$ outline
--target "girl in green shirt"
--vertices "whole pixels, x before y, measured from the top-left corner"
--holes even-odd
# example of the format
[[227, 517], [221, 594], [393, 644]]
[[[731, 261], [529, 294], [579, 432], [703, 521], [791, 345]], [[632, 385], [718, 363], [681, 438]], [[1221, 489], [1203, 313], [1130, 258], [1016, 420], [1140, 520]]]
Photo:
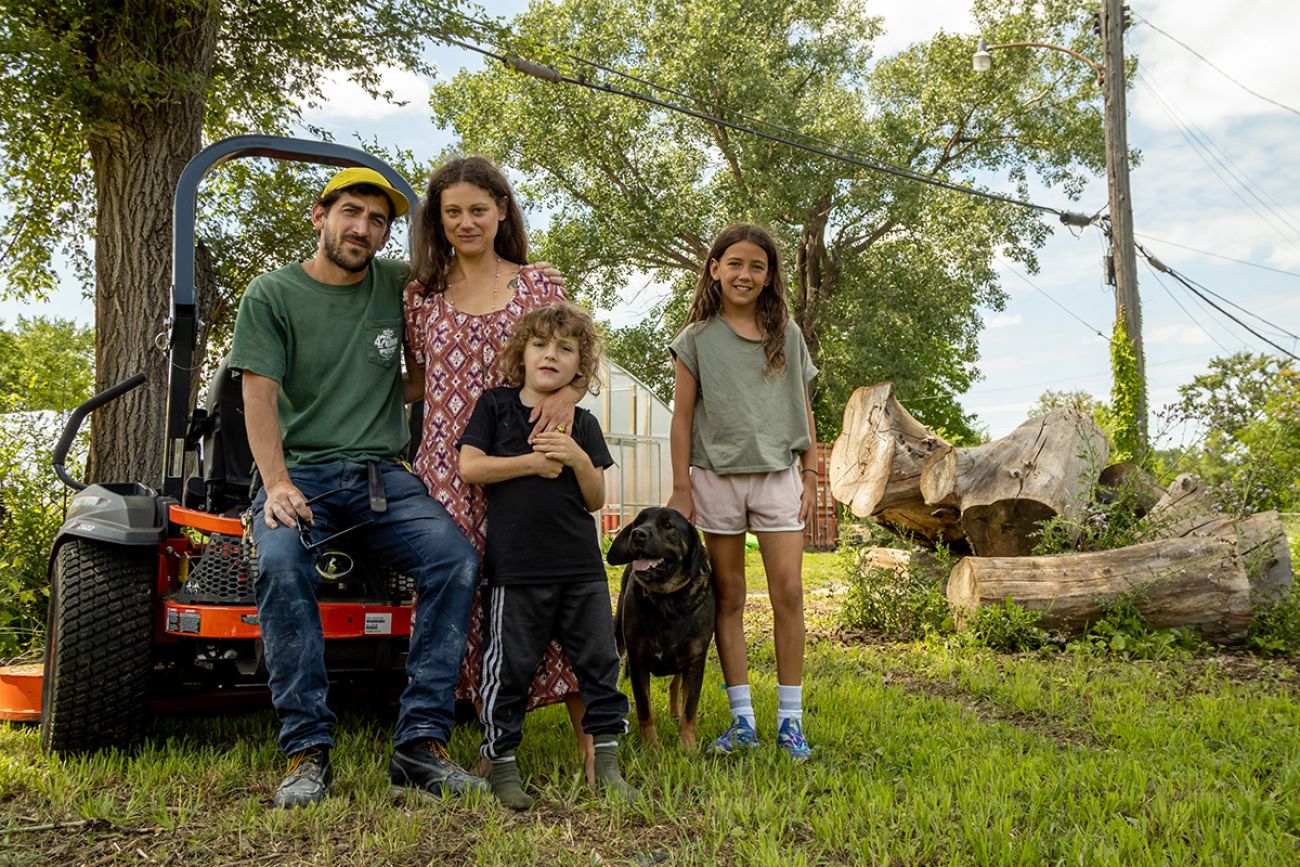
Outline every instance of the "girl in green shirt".
[[745, 534], [751, 530], [758, 539], [772, 603], [778, 680], [777, 744], [798, 762], [812, 755], [802, 730], [802, 678], [805, 632], [801, 575], [804, 525], [815, 503], [817, 474], [815, 450], [816, 433], [807, 387], [817, 372], [798, 327], [790, 319], [776, 245], [769, 234], [755, 225], [739, 224], [728, 227], [715, 239], [700, 276], [684, 328], [670, 346], [675, 362], [675, 403], [670, 436], [674, 490], [667, 503], [701, 528], [711, 560], [716, 599], [716, 639], [731, 709], [732, 724], [714, 743], [714, 752], [731, 753], [758, 745], [748, 674], [743, 619], [746, 585], [744, 569]]

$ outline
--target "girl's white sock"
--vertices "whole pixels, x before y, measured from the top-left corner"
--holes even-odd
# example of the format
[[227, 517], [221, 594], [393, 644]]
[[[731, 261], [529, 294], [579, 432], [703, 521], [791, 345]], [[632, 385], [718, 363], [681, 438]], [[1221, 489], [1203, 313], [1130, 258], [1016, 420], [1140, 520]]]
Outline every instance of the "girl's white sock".
[[777, 721], [778, 731], [786, 719], [792, 718], [801, 723], [802, 719], [802, 685], [795, 685], [791, 686], [778, 684], [777, 688], [778, 696]]
[[755, 729], [755, 718], [750, 689], [750, 685], [746, 683], [738, 686], [727, 686], [727, 691], [731, 714], [733, 718], [742, 716], [749, 725], [751, 729]]

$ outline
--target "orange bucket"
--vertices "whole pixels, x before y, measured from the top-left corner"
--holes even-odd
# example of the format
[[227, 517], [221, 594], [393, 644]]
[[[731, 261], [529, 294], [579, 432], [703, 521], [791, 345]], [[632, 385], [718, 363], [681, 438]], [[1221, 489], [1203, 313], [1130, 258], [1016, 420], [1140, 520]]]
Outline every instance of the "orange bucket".
[[0, 667], [0, 720], [23, 722], [38, 722], [41, 716], [43, 666], [40, 662], [20, 665]]

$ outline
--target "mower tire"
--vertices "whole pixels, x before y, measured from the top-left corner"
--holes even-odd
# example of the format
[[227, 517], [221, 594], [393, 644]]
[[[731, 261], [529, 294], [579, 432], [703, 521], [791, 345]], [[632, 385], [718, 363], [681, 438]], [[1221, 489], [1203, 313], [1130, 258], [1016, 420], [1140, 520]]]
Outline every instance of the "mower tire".
[[42, 749], [58, 752], [82, 752], [130, 745], [142, 736], [147, 720], [151, 666], [152, 622], [152, 590], [157, 552], [151, 547], [113, 545], [74, 537], [58, 547], [52, 571], [43, 688], [43, 707], [40, 731]]

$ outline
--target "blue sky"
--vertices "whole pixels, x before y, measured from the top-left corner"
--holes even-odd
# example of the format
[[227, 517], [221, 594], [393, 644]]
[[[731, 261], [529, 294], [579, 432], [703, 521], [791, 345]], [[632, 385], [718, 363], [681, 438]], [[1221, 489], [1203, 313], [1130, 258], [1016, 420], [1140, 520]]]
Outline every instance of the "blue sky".
[[[1143, 153], [1131, 176], [1135, 224], [1141, 243], [1172, 267], [1266, 319], [1274, 328], [1246, 319], [1285, 348], [1300, 354], [1296, 341], [1278, 330], [1300, 334], [1300, 161], [1295, 158], [1300, 116], [1252, 96], [1147, 24], [1144, 20], [1182, 41], [1249, 88], [1300, 111], [1300, 65], [1295, 58], [1294, 34], [1300, 31], [1300, 4], [1269, 0], [1235, 4], [1197, 0], [1131, 0], [1137, 24], [1126, 34], [1126, 50], [1141, 57], [1141, 74], [1129, 97], [1129, 144]], [[1041, 272], [1032, 276], [1004, 267], [1001, 280], [1010, 298], [1003, 312], [986, 311], [979, 366], [984, 378], [961, 400], [993, 437], [1001, 436], [1025, 419], [1026, 411], [1045, 389], [1080, 389], [1104, 398], [1110, 387], [1107, 343], [1093, 331], [1109, 334], [1114, 298], [1101, 279], [1102, 240], [1094, 228], [1075, 236], [1060, 226], [1040, 256]], [[1161, 284], [1139, 263], [1150, 399], [1153, 409], [1174, 399], [1177, 387], [1203, 370], [1210, 357], [1244, 349], [1265, 350], [1267, 345], [1204, 306], [1165, 275]], [[451, 141], [429, 118], [427, 81], [393, 70], [385, 81], [408, 106], [402, 109], [375, 103], [346, 81], [330, 85], [328, 106], [306, 118], [349, 141], [354, 130], [431, 157]], [[868, 10], [883, 17], [887, 32], [876, 48], [883, 55], [942, 30], [973, 33], [966, 0], [868, 0]], [[17, 314], [53, 313], [91, 322], [91, 308], [70, 286], [45, 306], [0, 302], [0, 317], [10, 322]], [[1095, 179], [1077, 206], [1050, 188], [1035, 191], [1035, 201], [1094, 212], [1106, 202], [1105, 178]], [[442, 76], [483, 65], [479, 56], [456, 47], [436, 46], [431, 52]], [[614, 320], [629, 321], [652, 302], [658, 287], [633, 284]], [[1294, 273], [1286, 274], [1219, 259], [1183, 246]], [[524, 4], [493, 3], [490, 13], [509, 16]], [[1200, 156], [1186, 136], [1203, 139], [1212, 156]], [[545, 222], [544, 212], [528, 217], [535, 227]]]

